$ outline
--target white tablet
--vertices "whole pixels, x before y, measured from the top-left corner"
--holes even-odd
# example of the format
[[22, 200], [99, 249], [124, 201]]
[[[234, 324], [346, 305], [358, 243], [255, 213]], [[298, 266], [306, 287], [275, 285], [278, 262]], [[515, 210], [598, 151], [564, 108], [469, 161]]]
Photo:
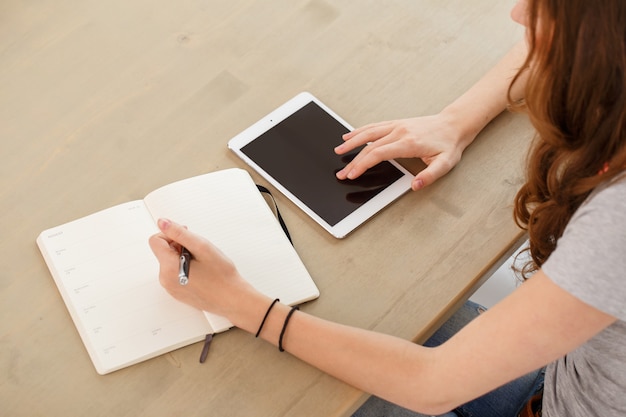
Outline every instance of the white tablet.
[[335, 237], [342, 238], [410, 189], [413, 175], [394, 161], [385, 161], [372, 168], [355, 180], [338, 180], [334, 174], [341, 169], [357, 154], [360, 149], [341, 156], [334, 153], [334, 148], [342, 142], [342, 135], [351, 130], [351, 126], [311, 94], [304, 92], [293, 98], [229, 141], [228, 147], [301, 209]]

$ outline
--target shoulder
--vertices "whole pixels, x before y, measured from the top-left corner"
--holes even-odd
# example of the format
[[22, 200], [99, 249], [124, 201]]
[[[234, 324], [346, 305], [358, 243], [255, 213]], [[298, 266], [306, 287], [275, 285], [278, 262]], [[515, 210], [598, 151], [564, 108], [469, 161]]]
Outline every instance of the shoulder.
[[[607, 182], [602, 184], [595, 190], [592, 193], [586, 201], [581, 207], [582, 211], [585, 211], [585, 208], [589, 206], [596, 209], [600, 208], [605, 208], [611, 211], [617, 211], [614, 209], [618, 209], [626, 207], [626, 172], [620, 175]], [[622, 214], [624, 210], [616, 210]]]
[[608, 242], [622, 241], [626, 240], [626, 174], [615, 178], [603, 184], [596, 188], [574, 214], [570, 220], [559, 243], [565, 243], [572, 238], [579, 239], [582, 247], [589, 241]]
[[600, 185], [587, 199], [572, 216], [560, 240], [577, 239], [582, 239], [581, 245], [590, 240], [596, 240], [603, 246], [610, 244], [621, 244], [622, 249], [626, 243], [626, 175], [622, 175]]
[[542, 267], [547, 276], [557, 284], [584, 301], [622, 320], [626, 320], [626, 284], [626, 257], [623, 252], [626, 245], [626, 175], [621, 175], [597, 188], [573, 215], [564, 232], [557, 242], [557, 247]]

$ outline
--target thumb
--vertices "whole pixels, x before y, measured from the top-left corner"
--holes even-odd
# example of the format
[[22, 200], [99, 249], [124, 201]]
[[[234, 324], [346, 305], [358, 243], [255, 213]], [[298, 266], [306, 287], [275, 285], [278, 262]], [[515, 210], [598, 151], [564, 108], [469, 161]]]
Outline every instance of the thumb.
[[430, 185], [450, 171], [453, 165], [445, 162], [441, 159], [435, 159], [425, 168], [416, 175], [412, 182], [411, 188], [416, 191]]

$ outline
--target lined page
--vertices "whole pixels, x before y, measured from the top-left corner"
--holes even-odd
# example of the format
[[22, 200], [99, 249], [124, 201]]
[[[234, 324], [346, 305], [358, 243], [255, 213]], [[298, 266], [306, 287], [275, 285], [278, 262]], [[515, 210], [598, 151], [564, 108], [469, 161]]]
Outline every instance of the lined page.
[[[183, 180], [163, 187], [149, 194], [144, 200], [155, 220], [164, 217], [187, 226], [191, 230], [205, 237], [231, 258], [242, 276], [261, 292], [273, 298], [280, 298], [282, 302], [293, 305], [319, 297], [319, 292], [295, 250], [287, 238], [270, 208], [247, 172], [241, 169], [227, 169]], [[231, 328], [232, 324], [222, 317], [207, 313], [207, 317], [216, 333]]]
[[148, 237], [158, 231], [155, 224], [142, 201], [135, 201], [113, 207], [41, 233], [37, 241], [60, 292], [98, 373], [104, 374], [202, 339], [211, 329], [205, 317], [196, 310], [173, 299], [158, 283], [158, 264], [148, 245]]

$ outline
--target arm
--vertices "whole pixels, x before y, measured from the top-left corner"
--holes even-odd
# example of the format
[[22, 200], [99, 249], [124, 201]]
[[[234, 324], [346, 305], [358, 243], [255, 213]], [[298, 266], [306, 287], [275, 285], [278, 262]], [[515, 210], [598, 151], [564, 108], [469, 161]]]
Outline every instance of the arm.
[[[543, 273], [539, 273], [502, 302], [477, 318], [446, 343], [436, 348], [426, 348], [395, 337], [345, 326], [316, 318], [298, 311], [291, 318], [282, 344], [288, 352], [345, 382], [403, 406], [423, 413], [440, 414], [548, 363], [572, 350], [612, 323], [614, 318], [584, 303], [551, 282]], [[174, 297], [195, 307], [225, 316], [238, 327], [254, 334], [272, 300], [256, 291], [241, 278], [232, 263], [208, 242], [177, 224], [160, 220], [159, 225], [163, 233], [151, 238], [150, 244], [161, 265], [160, 282]], [[271, 311], [261, 333], [262, 338], [276, 345], [289, 307], [278, 303]], [[179, 286], [177, 276], [179, 243], [187, 247], [195, 255], [188, 286]]]
[[[507, 92], [512, 79], [523, 64], [527, 54], [526, 41], [520, 41], [507, 54], [503, 59], [466, 92], [437, 115], [369, 124], [344, 135], [344, 142], [334, 150], [339, 154], [343, 154], [357, 147], [369, 143], [347, 166], [336, 174], [339, 179], [354, 179], [373, 166], [382, 161], [397, 158], [419, 157], [429, 166], [417, 174], [411, 186], [416, 190], [428, 185], [451, 170], [459, 161], [464, 150], [487, 124], [507, 107]], [[512, 92], [512, 99], [522, 98], [525, 79], [521, 79]]]

